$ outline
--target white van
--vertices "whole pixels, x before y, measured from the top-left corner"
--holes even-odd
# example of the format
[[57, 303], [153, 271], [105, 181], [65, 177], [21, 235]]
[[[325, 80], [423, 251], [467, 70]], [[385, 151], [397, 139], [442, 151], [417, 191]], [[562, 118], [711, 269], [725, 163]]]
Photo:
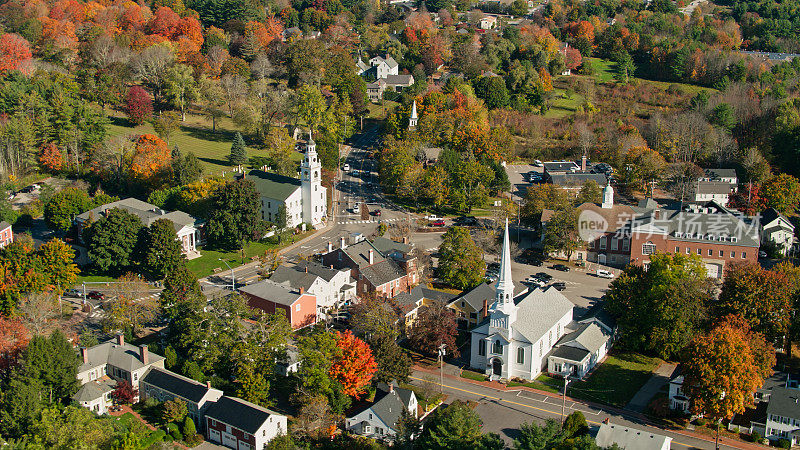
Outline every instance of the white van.
[[598, 269], [597, 272], [597, 276], [601, 278], [613, 279], [614, 278], [614, 274], [610, 271], [603, 269]]

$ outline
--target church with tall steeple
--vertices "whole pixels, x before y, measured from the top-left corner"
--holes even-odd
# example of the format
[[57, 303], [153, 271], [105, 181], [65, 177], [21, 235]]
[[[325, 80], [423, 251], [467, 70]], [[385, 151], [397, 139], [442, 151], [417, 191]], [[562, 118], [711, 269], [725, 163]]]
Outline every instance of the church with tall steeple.
[[260, 196], [261, 212], [261, 218], [277, 225], [281, 224], [289, 229], [305, 224], [318, 228], [324, 225], [327, 214], [327, 189], [322, 185], [321, 176], [321, 162], [316, 151], [316, 144], [309, 132], [304, 159], [301, 164], [299, 178], [285, 176], [270, 172], [268, 167], [252, 170], [243, 176], [253, 182]]
[[499, 277], [495, 286], [496, 295], [485, 320], [471, 331], [470, 367], [483, 372], [493, 379], [509, 379], [517, 377], [528, 380], [534, 380], [547, 367], [547, 356], [561, 337], [567, 332], [567, 327], [573, 320], [573, 303], [553, 287], [524, 291], [522, 295], [515, 297], [512, 275], [508, 224], [506, 220], [502, 246]]

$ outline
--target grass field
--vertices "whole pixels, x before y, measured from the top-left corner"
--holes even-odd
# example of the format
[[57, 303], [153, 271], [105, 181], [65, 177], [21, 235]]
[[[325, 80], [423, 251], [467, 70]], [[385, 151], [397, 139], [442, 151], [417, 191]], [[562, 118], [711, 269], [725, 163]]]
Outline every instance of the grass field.
[[571, 383], [568, 389], [567, 395], [575, 398], [579, 398], [621, 407], [625, 406], [636, 393], [648, 380], [652, 375], [653, 370], [660, 364], [661, 359], [649, 357], [634, 353], [626, 352], [608, 356], [605, 361], [598, 365], [597, 369], [587, 380]]
[[[202, 116], [187, 114], [187, 119], [182, 125], [170, 138], [168, 144], [170, 148], [176, 144], [183, 154], [191, 152], [197, 156], [204, 168], [206, 176], [220, 176], [231, 173], [231, 167], [226, 159], [230, 151], [236, 130], [235, 126], [229, 119], [225, 118], [218, 121], [216, 131], [212, 131], [211, 122]], [[108, 131], [109, 137], [135, 135], [149, 133], [156, 134], [150, 122], [134, 128], [124, 117], [111, 116]], [[265, 151], [249, 146], [248, 151], [248, 156], [267, 156]], [[302, 153], [294, 152], [292, 158], [298, 162], [302, 161]]]
[[[605, 83], [614, 80], [614, 70], [616, 66], [615, 62], [597, 58], [589, 58], [592, 63], [594, 70], [594, 78], [597, 83]], [[634, 80], [643, 83], [648, 83], [662, 89], [666, 89], [673, 85], [680, 86], [683, 90], [692, 94], [696, 94], [701, 91], [709, 91], [709, 93], [716, 92], [715, 89], [689, 84], [684, 83], [657, 81], [635, 77]]]
[[568, 98], [564, 89], [554, 88], [550, 109], [546, 112], [544, 117], [549, 118], [562, 118], [575, 113], [578, 107], [584, 103], [584, 97], [578, 94], [573, 92], [571, 96]]
[[553, 393], [561, 393], [563, 386], [563, 380], [561, 379], [553, 378], [546, 375], [540, 375], [535, 381], [522, 383], [511, 381], [506, 385], [509, 387], [524, 386], [543, 391]]

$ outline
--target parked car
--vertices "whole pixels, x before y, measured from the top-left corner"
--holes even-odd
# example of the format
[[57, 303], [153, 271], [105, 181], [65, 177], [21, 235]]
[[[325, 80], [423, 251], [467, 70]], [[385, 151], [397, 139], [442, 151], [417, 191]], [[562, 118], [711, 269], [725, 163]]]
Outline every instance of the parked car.
[[105, 296], [103, 293], [96, 291], [90, 291], [87, 295], [88, 300], [89, 299], [96, 300], [105, 300]]
[[10, 192], [9, 193], [7, 197], [7, 200], [13, 200], [16, 194], [16, 193], [12, 191]]
[[343, 169], [343, 171], [348, 172], [350, 171], [350, 165], [348, 164], [344, 164]]
[[557, 283], [553, 283], [552, 286], [553, 287], [559, 291], [562, 291], [566, 289], [566, 283], [562, 282], [555, 282]]
[[439, 220], [432, 221], [430, 222], [430, 226], [437, 227], [444, 227], [445, 225], [445, 221], [442, 219], [437, 219]]
[[72, 297], [83, 298], [83, 291], [78, 289], [68, 289], [64, 292], [63, 296], [68, 297]]
[[354, 177], [358, 177], [359, 175], [359, 171], [355, 169], [351, 171], [351, 176]]
[[459, 217], [454, 220], [454, 224], [460, 226], [474, 226], [478, 224], [478, 222], [477, 218], [470, 216], [463, 216]]
[[766, 258], [768, 256], [767, 252], [761, 250], [758, 252], [758, 256], [761, 258]]
[[540, 272], [535, 274], [536, 277], [546, 282], [549, 282], [551, 279], [552, 281], [552, 276], [548, 274], [543, 272]]
[[614, 278], [614, 274], [611, 271], [603, 269], [598, 269], [597, 272], [597, 276], [601, 278], [605, 278], [610, 279]]
[[535, 159], [533, 165], [536, 167], [543, 167], [543, 162], [537, 159]]
[[379, 209], [375, 209], [377, 210], [374, 210], [370, 213], [374, 216], [381, 216], [381, 210]]
[[567, 266], [563, 264], [556, 264], [551, 267], [552, 269], [564, 272], [569, 272], [570, 270], [571, 269]]
[[353, 207], [352, 209], [353, 213], [358, 214], [360, 213], [360, 206], [357, 202]]
[[38, 189], [39, 189], [38, 185], [30, 185], [20, 189], [19, 193], [31, 193]]
[[431, 215], [424, 216], [425, 220], [432, 221], [439, 220], [440, 218], [434, 214], [429, 214]]

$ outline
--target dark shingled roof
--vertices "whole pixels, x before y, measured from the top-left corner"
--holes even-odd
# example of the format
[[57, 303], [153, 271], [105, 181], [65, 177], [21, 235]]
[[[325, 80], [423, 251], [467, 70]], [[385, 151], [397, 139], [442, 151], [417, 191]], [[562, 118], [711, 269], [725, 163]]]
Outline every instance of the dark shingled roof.
[[771, 414], [793, 419], [800, 419], [800, 390], [782, 387], [775, 387], [772, 391], [767, 409], [767, 418]]
[[305, 261], [300, 261], [296, 267], [299, 270], [303, 271], [307, 269], [308, 273], [313, 274], [322, 278], [326, 281], [330, 282], [340, 271], [340, 270], [330, 268], [322, 265], [315, 262]]
[[[375, 414], [387, 425], [396, 430], [397, 423], [403, 410], [407, 409], [412, 393], [410, 390], [397, 387], [397, 384], [393, 382], [393, 388], [392, 392], [381, 389], [384, 386], [380, 386], [376, 394], [374, 403], [370, 406]], [[357, 414], [367, 408], [362, 408], [352, 415]]]
[[301, 180], [294, 178], [266, 172], [259, 170], [251, 170], [244, 179], [252, 181], [255, 185], [257, 191], [264, 197], [281, 200], [285, 200], [301, 186]]
[[379, 251], [383, 255], [387, 255], [393, 251], [397, 251], [401, 253], [408, 253], [412, 250], [412, 246], [408, 244], [403, 243], [394, 241], [390, 239], [382, 237], [376, 237], [372, 242], [373, 247]]
[[395, 299], [398, 304], [402, 306], [415, 307], [418, 301], [422, 300], [423, 298], [442, 302], [446, 304], [456, 297], [454, 296], [456, 295], [428, 288], [423, 286], [418, 285], [408, 293], [402, 293], [397, 295]]
[[406, 274], [397, 263], [390, 259], [385, 259], [370, 266], [364, 267], [360, 269], [361, 274], [374, 286], [377, 287], [402, 277]]
[[306, 292], [311, 287], [318, 277], [318, 276], [312, 273], [307, 273], [303, 270], [299, 270], [283, 265], [279, 265], [273, 273], [270, 278], [273, 282], [284, 284], [288, 283], [293, 288], [298, 290], [301, 286]]
[[166, 370], [154, 367], [145, 376], [142, 381], [148, 384], [159, 388], [193, 402], [197, 403], [204, 397], [208, 390], [206, 385]]
[[254, 435], [258, 430], [270, 416], [275, 413], [267, 409], [235, 397], [223, 396], [209, 407], [206, 412], [206, 416]]
[[556, 357], [575, 362], [581, 362], [589, 353], [588, 351], [568, 346], [561, 346], [556, 348], [551, 352], [550, 356]]

